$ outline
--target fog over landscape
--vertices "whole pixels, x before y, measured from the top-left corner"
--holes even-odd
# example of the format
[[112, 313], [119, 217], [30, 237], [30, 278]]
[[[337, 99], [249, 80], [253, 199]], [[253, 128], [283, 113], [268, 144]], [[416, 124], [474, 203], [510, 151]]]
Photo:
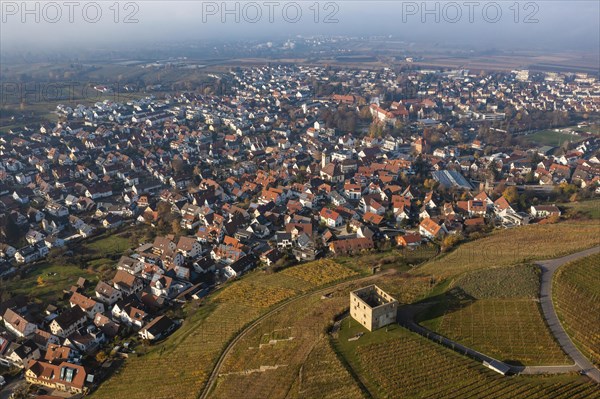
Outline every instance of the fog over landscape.
[[350, 0], [311, 2], [307, 1], [253, 2], [163, 1], [144, 0], [135, 2], [75, 2], [71, 5], [61, 2], [2, 2], [1, 50], [5, 51], [59, 48], [82, 48], [89, 49], [108, 45], [113, 48], [152, 43], [237, 40], [242, 39], [272, 40], [300, 35], [385, 35], [392, 39], [418, 43], [424, 42], [477, 48], [502, 48], [551, 51], [562, 50], [583, 50], [598, 52], [600, 2], [592, 1], [559, 2], [555, 1], [518, 2], [500, 1], [458, 2], [354, 1]]

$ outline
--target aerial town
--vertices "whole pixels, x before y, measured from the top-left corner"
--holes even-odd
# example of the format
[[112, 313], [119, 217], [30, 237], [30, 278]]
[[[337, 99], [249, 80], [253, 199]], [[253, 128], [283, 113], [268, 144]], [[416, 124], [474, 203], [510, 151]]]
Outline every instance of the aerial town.
[[[600, 196], [600, 140], [597, 116], [600, 112], [600, 81], [585, 73], [515, 71], [487, 73], [481, 71], [410, 68], [355, 69], [334, 67], [275, 64], [267, 66], [232, 67], [228, 72], [211, 75], [209, 87], [216, 81], [220, 90], [192, 90], [122, 96], [123, 87], [106, 85], [94, 88], [106, 95], [106, 101], [56, 106], [56, 124], [26, 125], [0, 134], [0, 270], [3, 285], [0, 309], [0, 365], [22, 375], [28, 386], [75, 395], [92, 393], [109, 375], [105, 360], [110, 355], [128, 356], [140, 346], [163, 340], [179, 328], [183, 319], [177, 308], [198, 300], [255, 270], [275, 271], [310, 261], [425, 246], [445, 253], [461, 243], [497, 231], [526, 225], [557, 223], [564, 214], [562, 204]], [[93, 277], [87, 270], [99, 267], [86, 259], [85, 246], [116, 236], [126, 237], [124, 246], [104, 250], [108, 261]], [[59, 271], [37, 272], [40, 265], [68, 260], [80, 266], [66, 285], [51, 286]], [[396, 304], [396, 300], [374, 285], [375, 294], [357, 291], [355, 302], [374, 301], [368, 294]], [[56, 297], [34, 294], [51, 288], [58, 293]], [[18, 284], [34, 281], [28, 294]], [[396, 320], [394, 313], [387, 314], [384, 326]]]

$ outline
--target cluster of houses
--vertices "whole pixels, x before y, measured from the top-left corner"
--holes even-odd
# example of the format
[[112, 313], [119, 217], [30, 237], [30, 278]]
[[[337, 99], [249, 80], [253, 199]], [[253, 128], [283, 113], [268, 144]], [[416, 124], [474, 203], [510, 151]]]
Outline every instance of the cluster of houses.
[[[204, 295], [211, 286], [239, 276], [260, 264], [270, 266], [282, 260], [309, 261], [321, 256], [353, 255], [376, 248], [386, 242], [410, 248], [452, 234], [467, 234], [494, 226], [518, 226], [560, 214], [557, 206], [513, 204], [493, 190], [500, 185], [522, 187], [526, 184], [551, 188], [565, 183], [600, 193], [600, 139], [590, 134], [557, 157], [535, 148], [524, 150], [497, 148], [483, 152], [487, 144], [469, 135], [469, 128], [448, 128], [445, 137], [459, 136], [458, 142], [433, 145], [422, 135], [424, 127], [437, 124], [444, 113], [465, 115], [478, 121], [501, 117], [492, 99], [502, 98], [517, 107], [597, 112], [598, 82], [579, 75], [561, 79], [559, 74], [541, 84], [508, 73], [501, 81], [485, 78], [478, 80], [466, 71], [437, 72], [443, 84], [420, 89], [418, 100], [380, 101], [372, 89], [397, 85], [400, 77], [420, 85], [428, 71], [411, 71], [402, 76], [393, 71], [335, 70], [317, 67], [273, 66], [238, 69], [220, 78], [232, 86], [221, 96], [186, 93], [121, 102], [103, 101], [90, 106], [59, 106], [60, 123], [0, 134], [0, 274], [8, 276], [24, 264], [33, 266], [55, 248], [74, 246], [98, 232], [138, 223], [164, 230], [164, 218], [175, 223], [171, 234], [162, 234], [117, 261], [115, 276], [91, 288], [83, 279], [69, 290], [69, 307], [40, 310], [19, 296], [1, 303], [0, 363], [26, 369], [25, 378], [32, 383], [77, 394], [96, 382], [94, 373], [81, 364], [84, 357], [100, 350], [113, 337], [134, 333], [149, 341], [165, 338], [179, 323], [164, 315], [171, 304]], [[363, 106], [377, 123], [411, 122], [416, 129], [410, 137], [376, 136], [336, 129], [321, 118], [342, 107], [358, 114]], [[326, 83], [332, 79], [352, 88], [325, 96], [316, 96], [314, 82]], [[416, 180], [425, 176], [436, 185]], [[541, 101], [529, 99], [533, 90]]]
[[[193, 296], [198, 297], [206, 293], [206, 285], [199, 274], [207, 273], [211, 267], [206, 262], [202, 263], [202, 247], [194, 237], [182, 236], [175, 240], [173, 236], [156, 238], [154, 243], [143, 245], [130, 256], [123, 256], [119, 261], [113, 278], [107, 281], [100, 281], [93, 287], [83, 277], [68, 291], [68, 306], [61, 308], [51, 305], [41, 312], [37, 305], [28, 302], [24, 297], [16, 296], [2, 302], [0, 319], [4, 333], [0, 335], [0, 362], [3, 366], [26, 369], [25, 378], [31, 383], [74, 394], [87, 392], [89, 386], [94, 383], [94, 375], [83, 364], [86, 356], [95, 355], [108, 342], [119, 336], [127, 336], [135, 332], [143, 340], [156, 341], [166, 337], [177, 328], [179, 321], [171, 319], [163, 313], [173, 304]], [[194, 262], [192, 268], [187, 267], [190, 262]], [[232, 265], [232, 270], [237, 269], [237, 265]]]

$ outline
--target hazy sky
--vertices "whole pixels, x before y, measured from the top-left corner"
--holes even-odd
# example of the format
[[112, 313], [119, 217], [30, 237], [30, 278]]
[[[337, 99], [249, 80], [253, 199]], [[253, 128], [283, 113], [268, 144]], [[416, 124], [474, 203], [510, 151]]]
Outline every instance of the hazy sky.
[[139, 0], [135, 1], [57, 1], [27, 2], [24, 8], [22, 2], [1, 0], [1, 19], [0, 44], [3, 50], [25, 49], [33, 50], [38, 46], [57, 46], [61, 48], [82, 46], [89, 47], [141, 42], [253, 38], [262, 39], [289, 37], [300, 34], [353, 35], [382, 34], [410, 42], [433, 41], [449, 44], [456, 43], [494, 48], [567, 49], [586, 49], [597, 52], [600, 45], [600, 1], [520, 1], [515, 8], [515, 1], [443, 1], [439, 2], [367, 0], [313, 1], [251, 1], [231, 2], [190, 0], [186, 1]]

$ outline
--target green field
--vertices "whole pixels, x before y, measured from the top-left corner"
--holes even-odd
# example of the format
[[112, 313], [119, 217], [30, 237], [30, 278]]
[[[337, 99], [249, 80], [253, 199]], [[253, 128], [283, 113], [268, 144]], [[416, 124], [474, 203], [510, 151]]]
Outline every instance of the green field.
[[[45, 260], [30, 266], [21, 266], [26, 268], [24, 274], [15, 276], [4, 282], [4, 289], [12, 293], [28, 296], [34, 300], [43, 304], [54, 303], [63, 297], [63, 290], [67, 290], [76, 283], [79, 277], [84, 277], [90, 282], [89, 286], [91, 290], [100, 279], [112, 276], [114, 268], [121, 253], [130, 247], [129, 239], [125, 237], [126, 233], [112, 234], [106, 233], [78, 244], [78, 249], [73, 250], [72, 256], [53, 252], [56, 256], [50, 256]], [[41, 276], [41, 284], [38, 280]]]
[[600, 200], [596, 199], [594, 200], [590, 200], [574, 202], [563, 204], [558, 204], [562, 207], [566, 208], [566, 212], [567, 216], [586, 218], [595, 220], [600, 219]]
[[581, 141], [583, 137], [565, 132], [556, 131], [552, 130], [542, 130], [526, 136], [525, 136], [527, 141], [540, 145], [559, 147], [566, 141], [570, 142], [574, 142]]
[[[355, 373], [360, 375], [372, 396], [376, 398], [491, 398], [499, 399], [526, 398], [600, 398], [600, 392], [595, 384], [575, 375], [555, 377], [531, 377], [519, 376], [507, 378], [485, 368], [481, 364], [397, 326], [392, 326], [370, 333], [355, 321], [348, 318], [343, 321], [339, 336], [334, 339], [335, 346], [347, 359]], [[347, 341], [361, 332], [366, 333], [356, 341]]]
[[445, 336], [490, 356], [510, 364], [531, 366], [536, 365], [563, 365], [573, 363], [562, 351], [547, 328], [541, 315], [538, 303], [527, 299], [485, 299], [476, 301], [465, 307], [450, 311], [444, 315], [440, 325], [439, 332]]
[[600, 365], [600, 255], [597, 254], [568, 264], [561, 267], [553, 278], [553, 298], [558, 315], [564, 328], [580, 349], [595, 365]]

